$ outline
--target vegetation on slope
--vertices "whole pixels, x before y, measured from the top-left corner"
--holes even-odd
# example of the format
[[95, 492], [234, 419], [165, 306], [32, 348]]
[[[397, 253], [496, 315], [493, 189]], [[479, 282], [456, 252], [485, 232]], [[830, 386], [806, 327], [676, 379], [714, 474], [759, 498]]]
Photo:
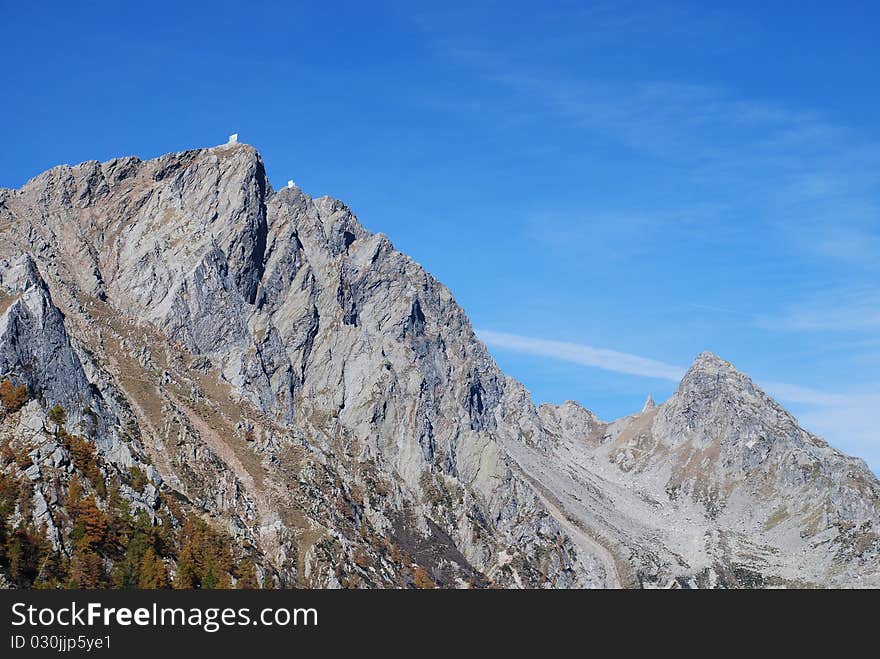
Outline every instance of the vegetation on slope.
[[[4, 437], [0, 446], [0, 581], [4, 576], [9, 586], [27, 588], [181, 588], [259, 588], [255, 565], [232, 539], [170, 497], [160, 495], [156, 510], [136, 509], [121, 493], [120, 484], [141, 492], [150, 483], [144, 471], [134, 466], [127, 474], [119, 474], [103, 463], [90, 439], [66, 431], [67, 413], [56, 405], [46, 414], [50, 428], [45, 431], [47, 441], [55, 441], [66, 453], [73, 470], [57, 469], [41, 475], [43, 492], [54, 490], [60, 505], [52, 506], [49, 514], [61, 537], [54, 544], [45, 525], [36, 526], [33, 509], [34, 484], [23, 472], [31, 466], [33, 446]], [[0, 401], [3, 419], [18, 413], [28, 400], [27, 388], [4, 379], [0, 384]]]

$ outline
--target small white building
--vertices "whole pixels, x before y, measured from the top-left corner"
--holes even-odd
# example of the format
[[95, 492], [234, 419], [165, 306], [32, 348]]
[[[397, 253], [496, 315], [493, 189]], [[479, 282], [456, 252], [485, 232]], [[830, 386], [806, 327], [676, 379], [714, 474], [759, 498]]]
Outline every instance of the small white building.
[[287, 184], [287, 188], [289, 189], [294, 187], [294, 185], [295, 185], [293, 180], [288, 180]]
[[231, 134], [228, 139], [228, 143], [231, 144], [236, 144], [238, 141], [238, 135], [236, 132], [235, 134]]

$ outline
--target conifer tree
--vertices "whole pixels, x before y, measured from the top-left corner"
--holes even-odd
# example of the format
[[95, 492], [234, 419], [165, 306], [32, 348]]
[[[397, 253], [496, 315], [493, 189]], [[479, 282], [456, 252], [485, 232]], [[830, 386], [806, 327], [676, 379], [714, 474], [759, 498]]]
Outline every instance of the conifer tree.
[[165, 564], [152, 547], [147, 547], [140, 564], [140, 574], [138, 586], [143, 589], [163, 589], [168, 587], [169, 583], [167, 570]]
[[67, 422], [67, 414], [63, 407], [56, 403], [48, 412], [48, 420], [55, 426], [54, 431], [56, 441], [59, 437], [59, 435], [63, 430]]
[[236, 588], [241, 589], [258, 589], [259, 585], [254, 564], [250, 561], [246, 559], [241, 559], [236, 566], [236, 573], [237, 577]]

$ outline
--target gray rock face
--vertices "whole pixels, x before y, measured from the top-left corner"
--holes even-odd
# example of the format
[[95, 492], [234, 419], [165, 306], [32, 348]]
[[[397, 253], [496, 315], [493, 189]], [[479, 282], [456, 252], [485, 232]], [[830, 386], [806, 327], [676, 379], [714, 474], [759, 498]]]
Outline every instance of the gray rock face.
[[611, 423], [598, 423], [581, 413], [582, 423], [546, 427], [556, 438], [549, 452], [527, 451], [513, 444], [509, 448], [535, 479], [558, 497], [558, 506], [592, 532], [622, 565], [620, 572], [628, 584], [647, 586], [846, 586], [877, 587], [880, 581], [880, 485], [863, 461], [843, 455], [798, 426], [796, 420], [732, 365], [710, 353], [702, 353], [687, 372], [675, 394], [662, 405]]
[[0, 306], [4, 307], [0, 319], [0, 373], [15, 382], [26, 384], [30, 392], [42, 399], [46, 408], [58, 404], [69, 410], [68, 419], [72, 427], [88, 425], [101, 444], [108, 448], [113, 444], [109, 436], [109, 427], [119, 422], [99, 393], [88, 380], [79, 356], [72, 345], [64, 323], [64, 317], [53, 303], [47, 286], [39, 274], [31, 257], [23, 253], [0, 261]]
[[[392, 587], [410, 584], [416, 564], [439, 586], [600, 587], [643, 585], [877, 584], [878, 484], [862, 463], [841, 455], [798, 427], [794, 419], [724, 361], [701, 354], [673, 398], [655, 409], [651, 398], [641, 413], [609, 424], [575, 403], [535, 408], [523, 386], [500, 372], [449, 291], [381, 235], [366, 231], [343, 203], [329, 198], [313, 199], [295, 187], [273, 192], [257, 152], [239, 144], [166, 155], [151, 161], [128, 158], [53, 168], [17, 190], [0, 192], [0, 280], [5, 308], [0, 319], [0, 370], [44, 394], [43, 410], [56, 401], [97, 418], [96, 446], [114, 465], [143, 465], [159, 488], [176, 492], [263, 556], [283, 585]], [[159, 490], [147, 488], [138, 505], [153, 507]], [[48, 516], [54, 504], [41, 499], [36, 509]], [[46, 458], [63, 467], [53, 448]]]
[[70, 346], [61, 313], [52, 303], [48, 291], [29, 256], [23, 254], [0, 262], [0, 283], [3, 287], [6, 309], [0, 317], [0, 371], [26, 382], [31, 390], [44, 394], [52, 403], [61, 403], [80, 410], [87, 401], [88, 385], [79, 362]]

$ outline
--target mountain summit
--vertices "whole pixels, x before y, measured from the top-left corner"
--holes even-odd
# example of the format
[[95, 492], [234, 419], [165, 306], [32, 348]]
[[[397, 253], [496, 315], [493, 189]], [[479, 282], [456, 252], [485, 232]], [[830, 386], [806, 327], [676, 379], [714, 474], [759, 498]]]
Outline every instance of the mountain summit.
[[0, 582], [6, 585], [368, 587], [880, 586], [880, 485], [861, 461], [844, 456], [813, 436], [733, 366], [710, 353], [701, 353], [670, 400], [609, 424], [574, 402], [535, 408], [525, 387], [501, 373], [450, 292], [382, 235], [367, 231], [344, 204], [328, 197], [312, 198], [293, 185], [273, 192], [259, 153], [246, 144], [229, 144], [142, 160], [132, 157], [52, 168], [17, 190], [0, 190], [0, 380], [2, 457], [3, 537], [27, 538], [45, 569], [11, 560], [7, 547], [0, 548]]

